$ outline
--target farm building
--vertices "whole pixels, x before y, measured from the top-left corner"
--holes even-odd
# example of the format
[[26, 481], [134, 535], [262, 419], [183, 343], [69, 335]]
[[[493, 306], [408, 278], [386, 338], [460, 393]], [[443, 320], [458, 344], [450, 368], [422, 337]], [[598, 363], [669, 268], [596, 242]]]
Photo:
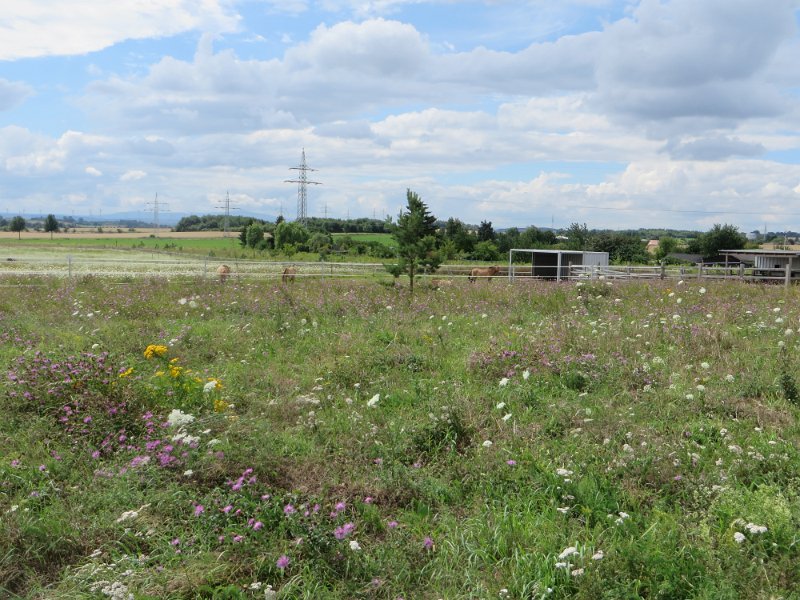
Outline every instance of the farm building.
[[766, 250], [762, 249], [740, 250], [719, 250], [720, 254], [726, 258], [726, 264], [740, 262], [752, 267], [755, 274], [766, 276], [779, 276], [788, 270], [792, 279], [800, 277], [800, 251], [794, 250]]
[[514, 263], [515, 253], [530, 254], [531, 260], [530, 275], [537, 278], [561, 280], [570, 277], [570, 267], [574, 266], [593, 267], [607, 267], [609, 263], [609, 254], [605, 252], [575, 251], [569, 250], [515, 249], [510, 249], [509, 254], [509, 278], [514, 279]]

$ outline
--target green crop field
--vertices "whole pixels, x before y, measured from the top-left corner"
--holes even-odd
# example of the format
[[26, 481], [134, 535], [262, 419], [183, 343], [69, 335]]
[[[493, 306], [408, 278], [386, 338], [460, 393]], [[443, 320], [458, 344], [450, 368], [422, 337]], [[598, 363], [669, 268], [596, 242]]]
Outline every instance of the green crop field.
[[345, 237], [349, 237], [357, 242], [377, 242], [390, 247], [397, 246], [393, 236], [387, 233], [338, 233], [333, 235], [334, 239]]
[[482, 599], [487, 598], [791, 598], [800, 585], [800, 447], [798, 440], [800, 294], [797, 289], [730, 282], [522, 283], [457, 281], [439, 291], [422, 282], [411, 299], [406, 282], [298, 278], [297, 282], [151, 278], [115, 283], [95, 277], [60, 279], [5, 276], [0, 281], [0, 369], [0, 598]]

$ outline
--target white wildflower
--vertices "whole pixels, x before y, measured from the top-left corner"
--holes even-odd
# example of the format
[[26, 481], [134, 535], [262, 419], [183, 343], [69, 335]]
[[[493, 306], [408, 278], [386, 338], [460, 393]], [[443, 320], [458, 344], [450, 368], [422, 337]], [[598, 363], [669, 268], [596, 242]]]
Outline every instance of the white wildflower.
[[381, 394], [377, 393], [372, 398], [367, 401], [366, 406], [369, 407], [375, 407], [378, 403], [380, 400], [380, 395]]
[[744, 534], [738, 531], [734, 532], [733, 537], [736, 543], [742, 543], [746, 538]]
[[567, 566], [568, 566], [566, 562], [556, 562], [555, 564], [555, 568], [560, 569], [567, 568]]
[[731, 374], [727, 374], [725, 378], [726, 381], [730, 383], [731, 383], [735, 381], [735, 379], [734, 375]]
[[484, 448], [488, 448], [492, 446], [493, 444], [491, 440], [485, 440], [482, 444], [482, 445]]
[[217, 385], [217, 381], [212, 379], [212, 380], [206, 383], [203, 388], [203, 392], [206, 393], [210, 393], [212, 392], [216, 389]]
[[569, 512], [570, 508], [571, 507], [559, 507], [556, 509], [559, 513], [563, 514], [567, 514]]
[[509, 381], [509, 379], [505, 377], [501, 379], [499, 383], [500, 387], [503, 387], [507, 385]]
[[706, 293], [706, 289], [703, 287], [702, 287], [698, 290], [700, 294], [704, 294]]
[[578, 552], [577, 548], [573, 546], [565, 548], [559, 555], [557, 559], [562, 560]]
[[511, 420], [512, 415], [511, 413], [508, 413], [502, 417], [503, 422], [504, 421], [508, 421], [510, 418]]
[[571, 571], [571, 576], [576, 577], [580, 576], [584, 574], [584, 568], [578, 568]]
[[702, 362], [700, 365], [702, 369], [706, 370], [710, 368], [710, 364], [707, 362]]
[[601, 550], [599, 550], [593, 554], [591, 558], [593, 559], [591, 560], [602, 560], [604, 557], [604, 552]]
[[353, 540], [349, 541], [349, 546], [352, 551], [358, 551], [362, 550], [360, 545], [357, 541]]
[[501, 409], [505, 408], [506, 404], [505, 402], [501, 402], [497, 404], [496, 407], [499, 410], [503, 410]]
[[746, 523], [745, 527], [750, 533], [755, 534], [759, 534], [767, 532], [768, 528], [765, 526], [757, 525], [753, 523]]
[[523, 370], [522, 376], [524, 380], [528, 380], [530, 376], [530, 372], [527, 368], [524, 372]]
[[185, 413], [178, 409], [173, 409], [167, 417], [167, 421], [170, 426], [182, 426], [193, 422], [196, 419], [193, 415]]
[[567, 477], [572, 475], [573, 471], [562, 468], [560, 468], [556, 470], [556, 474], [562, 477]]

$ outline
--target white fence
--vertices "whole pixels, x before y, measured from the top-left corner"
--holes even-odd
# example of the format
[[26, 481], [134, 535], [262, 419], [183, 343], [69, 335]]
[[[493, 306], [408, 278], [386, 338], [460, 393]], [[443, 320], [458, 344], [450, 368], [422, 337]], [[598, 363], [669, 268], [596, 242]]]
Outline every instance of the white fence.
[[[217, 268], [224, 263], [231, 268], [230, 279], [261, 279], [280, 278], [284, 269], [290, 266], [297, 268], [296, 278], [391, 277], [382, 263], [361, 263], [240, 261], [153, 254], [149, 258], [141, 255], [116, 258], [63, 255], [10, 257], [0, 261], [0, 276], [41, 276], [74, 277], [89, 276], [123, 278], [158, 277], [176, 277], [217, 278]], [[589, 266], [569, 265], [567, 276], [560, 279], [578, 280], [593, 279], [625, 280], [644, 279], [726, 279], [789, 284], [800, 277], [800, 272], [792, 272], [789, 267], [776, 269], [757, 269], [743, 265], [725, 266], [698, 264], [693, 266]], [[504, 265], [494, 278], [506, 278], [510, 281], [538, 279], [557, 279], [555, 266], [551, 277], [546, 274], [533, 277], [530, 265], [512, 265], [510, 269]], [[475, 265], [441, 265], [434, 275], [419, 274], [419, 278], [452, 279], [466, 279]], [[537, 272], [541, 273], [542, 267], [537, 267]]]

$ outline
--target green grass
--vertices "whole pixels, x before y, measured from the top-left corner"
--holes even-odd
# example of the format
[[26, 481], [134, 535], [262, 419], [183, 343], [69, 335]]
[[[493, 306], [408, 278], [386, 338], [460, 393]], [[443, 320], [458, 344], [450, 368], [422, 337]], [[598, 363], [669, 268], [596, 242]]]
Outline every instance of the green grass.
[[377, 242], [389, 247], [396, 247], [396, 242], [392, 234], [386, 233], [337, 233], [332, 236], [334, 239], [344, 237], [349, 237], [357, 242]]
[[[12, 598], [107, 598], [115, 588], [138, 598], [264, 598], [268, 584], [280, 598], [789, 598], [799, 586], [800, 486], [796, 392], [799, 310], [797, 288], [694, 281], [568, 284], [493, 281], [486, 286], [460, 282], [439, 291], [422, 284], [412, 300], [405, 288], [358, 280], [301, 280], [285, 287], [273, 281], [140, 280], [121, 289], [98, 279], [40, 280], [37, 287], [12, 286], [28, 282], [6, 277], [0, 304], [0, 359], [5, 369], [0, 414], [0, 596]], [[176, 408], [195, 417], [183, 425], [164, 426]], [[144, 357], [147, 345], [164, 345], [163, 356]]]

